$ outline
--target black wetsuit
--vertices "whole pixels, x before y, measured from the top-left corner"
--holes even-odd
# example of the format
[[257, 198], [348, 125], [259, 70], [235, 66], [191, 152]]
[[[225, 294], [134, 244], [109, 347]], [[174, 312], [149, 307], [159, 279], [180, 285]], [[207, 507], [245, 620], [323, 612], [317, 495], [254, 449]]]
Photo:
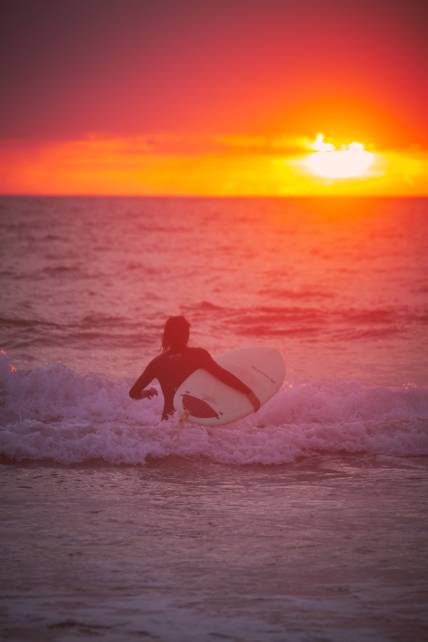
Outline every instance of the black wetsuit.
[[181, 383], [197, 369], [204, 369], [224, 383], [245, 394], [251, 393], [251, 389], [235, 376], [227, 370], [218, 365], [206, 349], [186, 347], [179, 352], [167, 351], [154, 358], [147, 366], [130, 391], [130, 396], [137, 398], [138, 394], [155, 378], [159, 381], [164, 397], [163, 420], [175, 412], [173, 402], [175, 393]]

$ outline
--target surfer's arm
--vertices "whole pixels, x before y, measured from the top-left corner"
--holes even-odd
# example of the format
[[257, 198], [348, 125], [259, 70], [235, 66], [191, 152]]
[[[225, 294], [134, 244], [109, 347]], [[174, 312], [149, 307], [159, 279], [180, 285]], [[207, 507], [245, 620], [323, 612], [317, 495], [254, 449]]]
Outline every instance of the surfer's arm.
[[206, 352], [204, 356], [204, 363], [203, 368], [207, 370], [211, 374], [227, 385], [237, 390], [247, 396], [256, 411], [260, 408], [260, 401], [251, 389], [243, 382], [229, 371], [222, 367]]
[[129, 396], [135, 400], [139, 400], [145, 398], [150, 398], [158, 394], [155, 388], [144, 389], [155, 377], [153, 362], [151, 362], [146, 368], [129, 391]]

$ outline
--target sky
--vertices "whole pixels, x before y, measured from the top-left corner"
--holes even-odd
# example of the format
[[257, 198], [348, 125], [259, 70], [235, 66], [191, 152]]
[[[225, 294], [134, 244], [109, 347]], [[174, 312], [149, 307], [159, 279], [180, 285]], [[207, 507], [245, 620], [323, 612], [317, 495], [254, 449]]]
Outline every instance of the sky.
[[[428, 127], [426, 115], [428, 100], [428, 48], [426, 34], [428, 4], [420, 0], [394, 2], [379, 0], [227, 0], [19, 0], [0, 0], [0, 193], [4, 193], [260, 195], [365, 194], [427, 195]], [[356, 141], [372, 154], [371, 169], [347, 175], [314, 171], [328, 155], [311, 147], [319, 134], [335, 149], [339, 165], [351, 158], [337, 151]], [[305, 161], [312, 153], [319, 153], [318, 164]]]

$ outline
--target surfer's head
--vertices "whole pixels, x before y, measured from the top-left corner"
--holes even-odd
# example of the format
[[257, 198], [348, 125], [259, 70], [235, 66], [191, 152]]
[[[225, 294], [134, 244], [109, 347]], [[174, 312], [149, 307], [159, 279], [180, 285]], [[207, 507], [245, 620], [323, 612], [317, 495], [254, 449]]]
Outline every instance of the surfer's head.
[[165, 324], [162, 339], [162, 346], [163, 350], [179, 351], [185, 347], [189, 339], [190, 323], [182, 316], [173, 316], [168, 318]]

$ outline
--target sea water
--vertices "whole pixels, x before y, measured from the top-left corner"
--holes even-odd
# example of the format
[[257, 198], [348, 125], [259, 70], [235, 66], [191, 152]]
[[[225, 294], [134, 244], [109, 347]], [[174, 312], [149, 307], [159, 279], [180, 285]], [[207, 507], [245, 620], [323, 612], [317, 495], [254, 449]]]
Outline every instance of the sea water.
[[[426, 517], [428, 434], [428, 201], [419, 199], [242, 199], [31, 198], [0, 198], [1, 314], [0, 341], [0, 445], [4, 521], [0, 531], [6, 552], [2, 568], [5, 639], [80, 639], [97, 634], [105, 639], [212, 640], [217, 636], [236, 640], [415, 639], [428, 629], [423, 607], [426, 586]], [[206, 347], [214, 356], [232, 348], [257, 345], [278, 347], [288, 370], [283, 389], [256, 414], [220, 429], [160, 420], [161, 399], [134, 402], [127, 391], [150, 359], [160, 352], [160, 335], [167, 316], [182, 313], [191, 323], [191, 344]]]

